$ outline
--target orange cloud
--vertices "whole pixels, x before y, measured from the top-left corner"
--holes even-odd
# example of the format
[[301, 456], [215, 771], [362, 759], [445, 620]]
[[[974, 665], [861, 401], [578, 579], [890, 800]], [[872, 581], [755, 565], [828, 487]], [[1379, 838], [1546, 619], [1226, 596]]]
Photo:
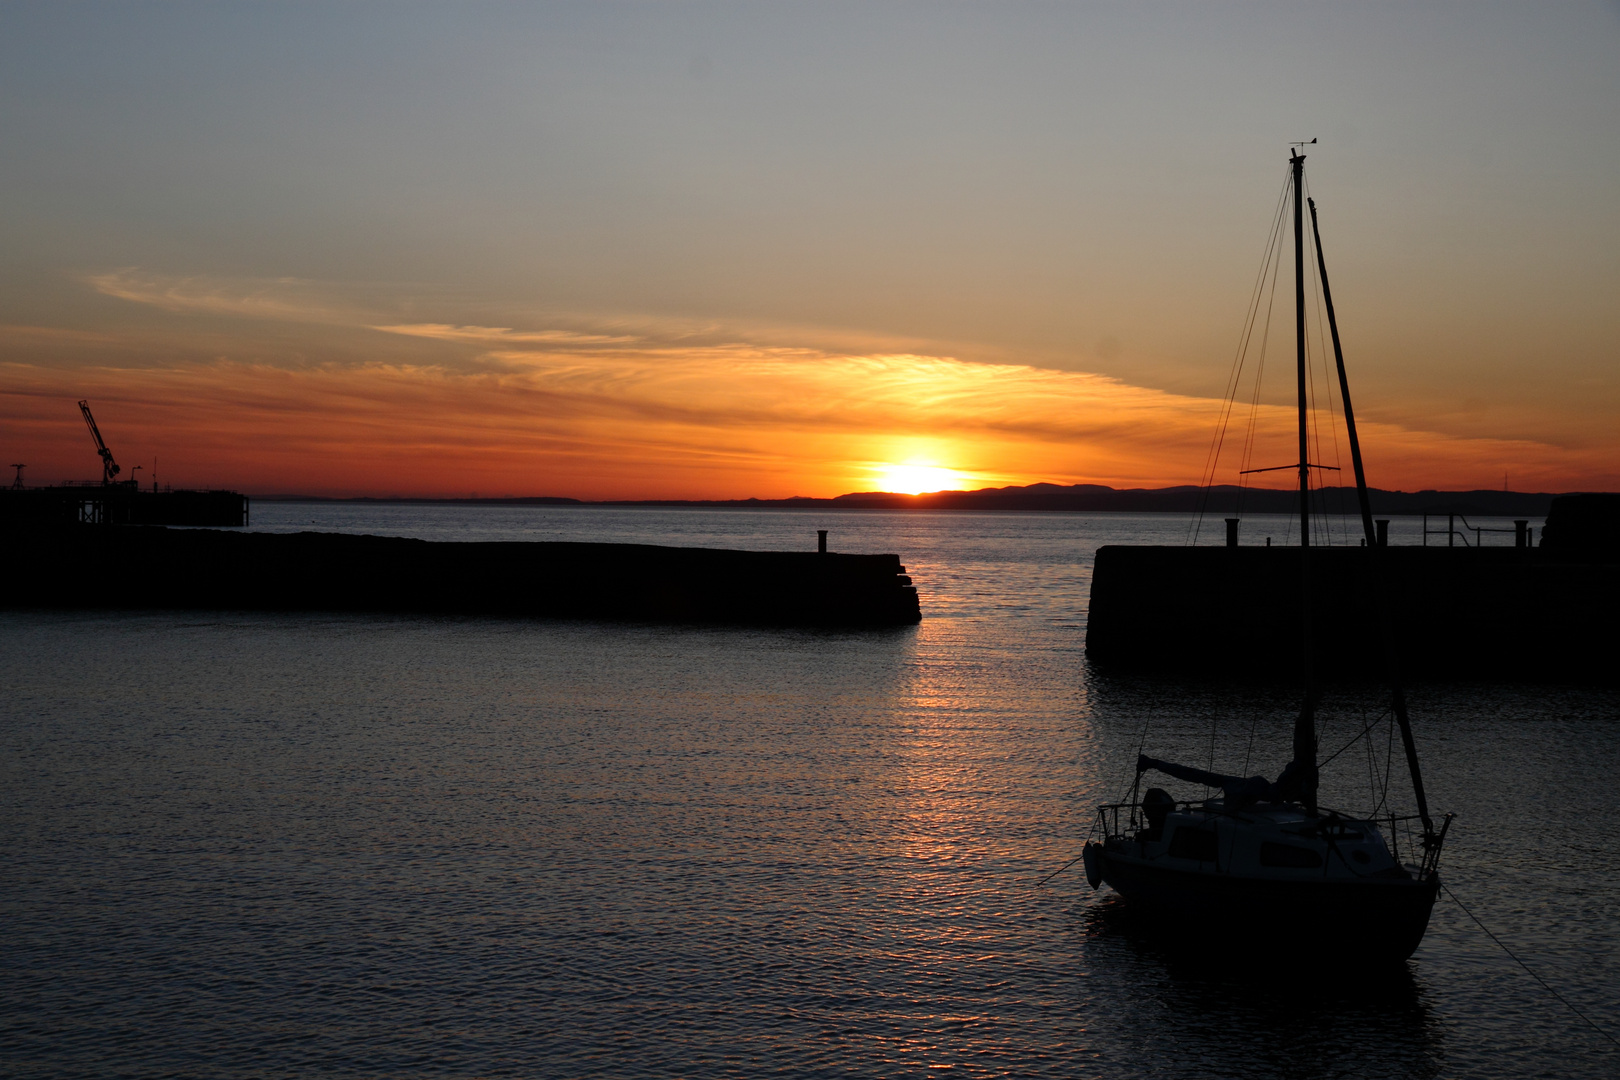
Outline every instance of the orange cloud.
[[[100, 292], [177, 314], [169, 330], [0, 328], [0, 409], [10, 461], [28, 461], [31, 482], [93, 476], [97, 465], [72, 403], [90, 397], [105, 435], [127, 467], [159, 457], [160, 479], [179, 485], [228, 485], [259, 493], [577, 496], [584, 498], [825, 496], [884, 487], [899, 466], [950, 471], [965, 487], [1052, 481], [1147, 486], [1198, 482], [1221, 403], [1137, 386], [1104, 376], [909, 352], [846, 351], [725, 341], [723, 335], [546, 327], [526, 330], [446, 322], [388, 321], [361, 300], [330, 299], [316, 285], [291, 281], [227, 283], [120, 272], [91, 279]], [[1560, 447], [1531, 441], [1456, 438], [1387, 424], [1363, 423], [1371, 481], [1380, 487], [1496, 487], [1507, 470], [1514, 487], [1562, 490], [1615, 484], [1611, 448]], [[1262, 405], [1255, 411], [1254, 465], [1292, 462], [1293, 410]], [[240, 320], [240, 333], [193, 326], [198, 315]], [[1229, 452], [1217, 481], [1236, 480], [1237, 458]], [[266, 322], [284, 327], [271, 334], [246, 328]]]
[[[980, 485], [1050, 481], [1136, 486], [1196, 482], [1218, 403], [1129, 386], [1101, 377], [912, 356], [811, 358], [740, 348], [591, 358], [509, 352], [505, 371], [464, 374], [443, 368], [386, 364], [294, 370], [224, 361], [131, 372], [102, 366], [63, 373], [18, 363], [4, 365], [0, 408], [14, 453], [65, 476], [91, 475], [95, 462], [71, 405], [77, 395], [91, 397], [114, 449], [131, 465], [157, 453], [164, 478], [173, 483], [234, 485], [258, 492], [413, 494], [563, 494], [581, 497], [710, 497], [828, 495], [875, 488], [893, 463], [920, 462], [955, 470]], [[1593, 463], [1542, 444], [1455, 439], [1372, 424], [1365, 433], [1374, 481], [1384, 486], [1493, 486], [1505, 466], [1532, 486], [1559, 486], [1557, 476]], [[1287, 456], [1289, 410], [1267, 410], [1261, 435]]]

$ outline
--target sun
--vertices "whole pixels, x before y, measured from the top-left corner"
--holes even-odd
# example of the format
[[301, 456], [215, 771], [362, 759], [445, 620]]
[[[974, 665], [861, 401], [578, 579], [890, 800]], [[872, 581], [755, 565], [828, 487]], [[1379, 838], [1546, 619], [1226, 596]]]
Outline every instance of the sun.
[[964, 478], [961, 474], [952, 469], [928, 464], [908, 463], [879, 466], [876, 471], [882, 476], [883, 490], [896, 493], [914, 494], [959, 489]]

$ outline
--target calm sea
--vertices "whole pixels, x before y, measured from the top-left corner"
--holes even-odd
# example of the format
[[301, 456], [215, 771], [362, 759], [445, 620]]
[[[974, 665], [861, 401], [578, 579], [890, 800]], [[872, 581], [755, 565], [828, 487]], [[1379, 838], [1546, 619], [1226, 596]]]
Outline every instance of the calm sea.
[[[26, 1077], [1002, 1075], [1070, 1077], [1614, 1077], [1620, 1053], [1515, 965], [1447, 899], [1406, 968], [1367, 982], [1320, 971], [1307, 950], [1287, 965], [1191, 965], [1142, 938], [1076, 868], [1037, 884], [1080, 852], [1097, 804], [1122, 794], [1137, 749], [1221, 768], [1275, 771], [1286, 757], [1295, 696], [1290, 689], [1106, 677], [1088, 670], [1083, 650], [1091, 555], [1104, 542], [1183, 542], [1188, 522], [1173, 516], [368, 506], [257, 503], [254, 527], [375, 532], [438, 539], [584, 539], [808, 550], [825, 527], [834, 550], [900, 553], [922, 594], [923, 624], [895, 631], [825, 632], [475, 619], [227, 613], [0, 613], [0, 1070]], [[1560, 994], [1620, 1038], [1620, 814], [1620, 696], [1598, 689], [1469, 684], [1418, 687], [1412, 709], [1434, 804], [1457, 813], [1443, 868], [1459, 897]], [[1366, 808], [1390, 746], [1381, 739], [1338, 759], [1329, 802]], [[1325, 705], [1323, 746], [1336, 747], [1379, 710], [1376, 687], [1339, 687]], [[1524, 634], [1534, 627], [1458, 625], [1433, 612], [1434, 634]], [[1288, 532], [1281, 520], [1245, 522], [1245, 539]], [[1417, 524], [1397, 520], [1394, 542], [1417, 542]], [[85, 574], [142, 574], [132, 566], [85, 567]]]

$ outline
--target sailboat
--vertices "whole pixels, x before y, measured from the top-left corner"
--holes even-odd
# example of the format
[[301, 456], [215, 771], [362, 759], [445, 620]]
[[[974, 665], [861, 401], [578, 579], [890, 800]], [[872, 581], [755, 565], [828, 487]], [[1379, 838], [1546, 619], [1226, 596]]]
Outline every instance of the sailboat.
[[[1106, 883], [1155, 926], [1239, 949], [1251, 956], [1309, 953], [1368, 961], [1405, 960], [1422, 941], [1440, 886], [1438, 865], [1451, 814], [1437, 827], [1430, 813], [1392, 641], [1385, 631], [1393, 719], [1399, 728], [1417, 810], [1416, 815], [1359, 816], [1322, 807], [1318, 802], [1319, 770], [1316, 713], [1319, 691], [1312, 677], [1310, 511], [1303, 223], [1304, 144], [1290, 150], [1294, 252], [1298, 402], [1298, 485], [1304, 606], [1301, 662], [1305, 697], [1294, 725], [1291, 757], [1276, 779], [1226, 775], [1139, 754], [1130, 800], [1098, 807], [1097, 829], [1081, 852], [1087, 879], [1094, 889]], [[1331, 332], [1368, 557], [1374, 561], [1374, 578], [1383, 556], [1375, 532], [1340, 340], [1321, 244], [1314, 199], [1309, 201], [1320, 282]], [[1218, 797], [1180, 802], [1158, 786], [1142, 793], [1143, 777], [1152, 772], [1220, 791]]]

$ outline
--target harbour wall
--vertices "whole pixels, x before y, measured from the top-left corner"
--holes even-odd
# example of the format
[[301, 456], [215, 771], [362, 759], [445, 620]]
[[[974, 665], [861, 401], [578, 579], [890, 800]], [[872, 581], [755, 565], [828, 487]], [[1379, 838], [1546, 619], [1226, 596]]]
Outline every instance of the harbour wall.
[[108, 485], [87, 484], [25, 489], [0, 489], [0, 528], [72, 525], [162, 525], [212, 527], [240, 527], [249, 524], [250, 498], [237, 492], [221, 490], [182, 490], [148, 491], [123, 483]]
[[[1381, 678], [1387, 675], [1386, 642], [1392, 642], [1404, 675], [1422, 679], [1469, 678], [1620, 682], [1620, 562], [1578, 555], [1560, 555], [1533, 548], [1311, 548], [1312, 637], [1314, 670], [1324, 678]], [[1303, 658], [1301, 548], [1104, 546], [1096, 556], [1087, 631], [1087, 654], [1100, 669], [1154, 671], [1271, 680], [1299, 679]]]
[[9, 529], [0, 533], [0, 546], [11, 573], [0, 594], [7, 607], [228, 609], [272, 611], [353, 611], [821, 626], [897, 626], [920, 622], [920, 603], [898, 556], [805, 552], [761, 552], [619, 544], [543, 542], [430, 542], [416, 539], [322, 533], [270, 534], [148, 527], [82, 527]]

